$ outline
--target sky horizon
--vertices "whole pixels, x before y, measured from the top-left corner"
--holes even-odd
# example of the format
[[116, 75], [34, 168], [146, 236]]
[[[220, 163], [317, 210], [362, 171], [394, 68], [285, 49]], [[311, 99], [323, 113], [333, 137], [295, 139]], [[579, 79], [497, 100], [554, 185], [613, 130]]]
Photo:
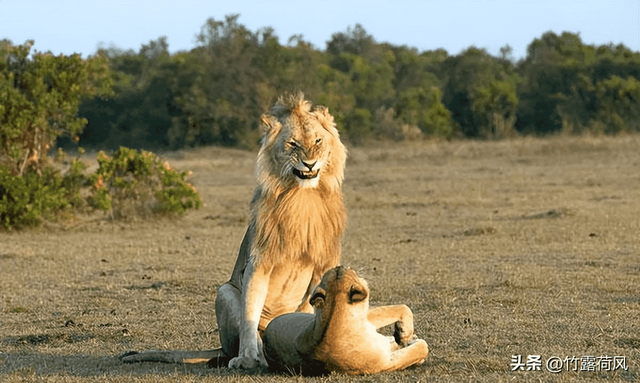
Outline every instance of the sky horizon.
[[34, 50], [59, 54], [81, 53], [83, 57], [94, 54], [99, 46], [138, 51], [141, 45], [166, 35], [170, 53], [194, 48], [196, 35], [209, 17], [223, 21], [226, 15], [239, 14], [238, 22], [254, 32], [263, 27], [272, 27], [284, 46], [292, 35], [300, 34], [317, 49], [323, 50], [333, 34], [361, 24], [376, 41], [413, 47], [421, 51], [444, 49], [453, 56], [472, 46], [485, 49], [492, 55], [499, 55], [500, 48], [508, 44], [512, 47], [514, 60], [525, 58], [527, 45], [548, 31], [559, 34], [565, 31], [579, 34], [583, 42], [590, 45], [623, 44], [633, 51], [640, 51], [640, 0], [585, 1], [581, 0], [480, 0], [476, 1], [462, 0], [438, 1], [401, 0], [394, 2], [386, 0], [329, 0], [313, 3], [301, 3], [288, 0], [226, 2], [199, 0], [170, 1], [132, 0], [0, 0], [0, 39], [9, 39], [15, 44], [21, 44], [30, 39], [35, 40]]

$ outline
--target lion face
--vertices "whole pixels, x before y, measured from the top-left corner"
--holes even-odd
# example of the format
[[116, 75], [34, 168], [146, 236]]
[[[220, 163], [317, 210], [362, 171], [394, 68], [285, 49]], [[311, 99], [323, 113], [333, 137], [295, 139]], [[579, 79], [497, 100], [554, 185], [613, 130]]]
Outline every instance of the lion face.
[[340, 140], [333, 118], [326, 108], [319, 106], [312, 109], [309, 102], [304, 100], [302, 94], [290, 96], [288, 99], [280, 98], [271, 112], [262, 117], [262, 126], [264, 133], [262, 146], [258, 162], [258, 178], [264, 180], [268, 180], [285, 188], [296, 186], [303, 188], [317, 188], [322, 182], [333, 189], [339, 188], [342, 181], [346, 151]]
[[311, 119], [302, 123], [295, 121], [287, 121], [287, 125], [281, 134], [282, 147], [280, 153], [282, 166], [281, 171], [282, 178], [294, 178], [298, 185], [304, 188], [312, 188], [318, 185], [320, 178], [320, 174], [323, 169], [323, 165], [327, 163], [330, 152], [327, 144], [332, 138], [327, 131], [316, 121]]

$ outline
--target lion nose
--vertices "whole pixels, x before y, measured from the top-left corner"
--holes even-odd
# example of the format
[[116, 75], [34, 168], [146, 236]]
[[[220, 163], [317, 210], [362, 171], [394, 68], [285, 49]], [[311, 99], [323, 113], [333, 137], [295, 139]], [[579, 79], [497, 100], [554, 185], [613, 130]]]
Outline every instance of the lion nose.
[[315, 161], [312, 163], [307, 162], [303, 161], [301, 162], [310, 170], [312, 170], [315, 165], [316, 165], [317, 161]]

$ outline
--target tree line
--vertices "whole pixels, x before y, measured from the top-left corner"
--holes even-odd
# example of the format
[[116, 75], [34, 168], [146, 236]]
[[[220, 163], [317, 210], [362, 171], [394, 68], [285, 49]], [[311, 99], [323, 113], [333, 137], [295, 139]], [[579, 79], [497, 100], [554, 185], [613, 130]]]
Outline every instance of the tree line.
[[258, 119], [282, 92], [300, 89], [316, 103], [328, 106], [345, 138], [353, 145], [381, 137], [399, 140], [423, 136], [458, 137], [493, 139], [522, 134], [544, 135], [560, 132], [575, 134], [586, 132], [613, 134], [640, 130], [640, 54], [622, 45], [590, 45], [583, 42], [578, 34], [548, 32], [531, 42], [523, 59], [515, 62], [507, 45], [496, 57], [483, 49], [471, 47], [456, 55], [440, 50], [420, 52], [414, 48], [378, 42], [360, 25], [333, 34], [323, 50], [317, 49], [299, 35], [291, 37], [286, 44], [281, 43], [271, 27], [252, 31], [238, 22], [239, 15], [231, 15], [222, 20], [210, 19], [202, 26], [193, 49], [170, 54], [165, 36], [142, 45], [138, 52], [121, 50], [116, 47], [100, 48], [95, 55], [107, 59], [114, 93], [85, 99], [80, 105], [78, 115], [89, 122], [79, 136], [79, 146], [103, 149], [115, 149], [123, 145], [136, 148], [171, 150], [211, 144], [251, 148], [258, 144]]
[[[185, 210], [201, 206], [199, 196], [187, 179], [189, 172], [179, 173], [147, 150], [173, 150], [210, 144], [250, 148], [256, 147], [259, 139], [258, 119], [284, 91], [302, 90], [315, 102], [329, 107], [344, 138], [354, 146], [378, 138], [401, 140], [429, 136], [451, 138], [497, 139], [523, 134], [584, 133], [611, 134], [640, 131], [640, 54], [620, 45], [593, 46], [583, 43], [578, 34], [548, 32], [532, 41], [524, 58], [515, 62], [507, 45], [495, 56], [473, 46], [454, 56], [442, 50], [420, 52], [413, 48], [378, 42], [360, 25], [333, 34], [323, 51], [295, 35], [282, 45], [271, 27], [250, 32], [233, 14], [222, 21], [210, 19], [202, 26], [193, 49], [170, 54], [165, 36], [142, 45], [138, 52], [121, 50], [116, 47], [102, 48], [88, 58], [31, 51], [33, 40], [17, 46], [8, 40], [0, 40], [0, 227], [11, 228], [60, 221], [74, 221], [78, 211], [103, 210], [112, 218], [155, 213], [182, 214]], [[87, 174], [87, 165], [77, 159], [68, 161], [63, 148], [97, 148], [100, 167], [94, 174]], [[52, 160], [69, 165], [65, 172], [51, 164]], [[57, 146], [57, 153], [52, 159], [48, 153]], [[118, 149], [112, 157], [102, 151]]]

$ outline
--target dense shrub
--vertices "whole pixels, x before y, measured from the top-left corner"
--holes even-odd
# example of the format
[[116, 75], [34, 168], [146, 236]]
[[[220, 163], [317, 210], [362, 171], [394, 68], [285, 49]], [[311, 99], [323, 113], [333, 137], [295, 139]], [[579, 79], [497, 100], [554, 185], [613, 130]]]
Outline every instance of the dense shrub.
[[14, 227], [33, 226], [39, 225], [43, 219], [55, 219], [56, 215], [66, 210], [71, 206], [68, 197], [68, 191], [63, 185], [65, 180], [51, 168], [46, 168], [41, 176], [33, 170], [29, 170], [21, 176], [15, 176], [5, 166], [0, 166], [0, 224], [7, 229]]
[[85, 175], [86, 165], [78, 159], [72, 160], [69, 169], [63, 174], [50, 166], [45, 167], [40, 175], [33, 168], [21, 175], [13, 175], [7, 167], [0, 166], [0, 225], [7, 229], [36, 226], [44, 222], [68, 221], [74, 219], [78, 213], [100, 210], [106, 213], [113, 219], [129, 219], [139, 217], [147, 217], [157, 214], [171, 214], [180, 215], [191, 209], [197, 209], [203, 204], [195, 188], [186, 180], [190, 172], [178, 172], [151, 152], [120, 148], [111, 158], [102, 151], [98, 155], [99, 167], [95, 174]]
[[94, 193], [88, 199], [88, 203], [94, 208], [110, 212], [113, 218], [130, 218], [160, 213], [170, 213], [181, 214], [190, 209], [196, 209], [200, 207], [202, 202], [196, 190], [186, 179], [190, 175], [188, 171], [178, 172], [170, 166], [168, 162], [163, 163], [157, 155], [147, 151], [139, 151], [122, 147], [110, 157], [103, 151], [99, 152], [97, 158], [99, 165], [97, 172], [89, 178]]

